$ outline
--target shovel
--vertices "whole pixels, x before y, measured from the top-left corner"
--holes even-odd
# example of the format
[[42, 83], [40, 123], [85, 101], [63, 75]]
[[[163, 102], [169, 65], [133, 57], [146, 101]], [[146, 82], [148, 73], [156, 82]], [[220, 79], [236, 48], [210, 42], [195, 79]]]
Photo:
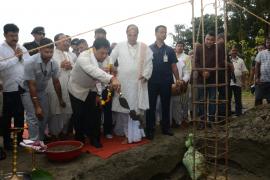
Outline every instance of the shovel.
[[125, 97], [123, 97], [123, 95], [120, 91], [119, 96], [119, 102], [122, 107], [126, 109], [130, 110], [130, 108], [127, 101]]
[[135, 110], [130, 110], [130, 106], [129, 108], [129, 105], [125, 97], [123, 97], [123, 95], [120, 91], [119, 96], [119, 102], [122, 107], [131, 111], [129, 113], [130, 116], [132, 120], [139, 121], [140, 123], [140, 128], [144, 128], [142, 127], [143, 119], [139, 114], [138, 116]]

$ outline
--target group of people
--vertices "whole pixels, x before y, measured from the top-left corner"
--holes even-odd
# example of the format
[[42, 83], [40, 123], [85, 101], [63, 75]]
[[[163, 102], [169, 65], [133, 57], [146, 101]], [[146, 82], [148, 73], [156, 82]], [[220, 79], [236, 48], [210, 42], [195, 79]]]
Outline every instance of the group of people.
[[[0, 126], [3, 131], [4, 146], [7, 150], [11, 149], [10, 127], [12, 117], [15, 127], [23, 127], [26, 119], [29, 132], [29, 139], [36, 141], [44, 141], [48, 136], [68, 138], [72, 136], [77, 140], [85, 142], [85, 138], [89, 138], [91, 145], [97, 148], [103, 147], [100, 140], [101, 132], [101, 123], [103, 119], [103, 133], [106, 138], [113, 138], [113, 134], [126, 137], [122, 143], [130, 143], [140, 141], [144, 136], [153, 141], [156, 128], [156, 110], [161, 107], [160, 120], [161, 133], [173, 137], [172, 124], [180, 125], [188, 120], [188, 114], [191, 107], [190, 102], [191, 96], [190, 81], [196, 84], [198, 105], [196, 112], [201, 120], [211, 122], [215, 121], [216, 106], [213, 102], [219, 99], [218, 112], [219, 117], [225, 116], [226, 88], [229, 88], [229, 103], [233, 92], [236, 99], [236, 115], [242, 115], [241, 96], [242, 77], [247, 70], [242, 59], [238, 57], [237, 47], [231, 50], [229, 61], [225, 64], [225, 48], [222, 35], [216, 39], [214, 34], [208, 33], [205, 37], [205, 45], [198, 44], [194, 50], [188, 55], [184, 53], [185, 42], [177, 42], [175, 49], [165, 44], [167, 29], [165, 25], [160, 25], [155, 28], [155, 42], [149, 46], [142, 42], [138, 42], [139, 28], [133, 24], [127, 26], [126, 31], [127, 40], [123, 42], [110, 44], [106, 37], [106, 31], [100, 28], [95, 31], [95, 39], [91, 48], [84, 39], [72, 39], [64, 33], [55, 34], [54, 41], [45, 37], [45, 31], [43, 27], [35, 27], [31, 33], [34, 38], [33, 42], [26, 43], [22, 46], [18, 44], [19, 28], [14, 24], [5, 24], [4, 29], [5, 40], [0, 46], [0, 77], [3, 88], [3, 111]], [[256, 100], [264, 98], [270, 99], [266, 92], [269, 86], [269, 63], [269, 47], [270, 43], [269, 38], [266, 42], [267, 50], [260, 52], [256, 58], [255, 74], [256, 84]], [[145, 119], [145, 135], [142, 127], [142, 123], [141, 119]], [[128, 107], [122, 104], [120, 99], [126, 99]], [[22, 133], [18, 133], [18, 142], [22, 141]], [[224, 83], [227, 75], [229, 79], [229, 84]], [[203, 102], [207, 102], [209, 107], [205, 109]], [[204, 128], [205, 123], [201, 123], [199, 128]], [[156, 104], [159, 96], [160, 104]], [[205, 50], [205, 57], [202, 56]], [[229, 69], [227, 74], [225, 69]]]

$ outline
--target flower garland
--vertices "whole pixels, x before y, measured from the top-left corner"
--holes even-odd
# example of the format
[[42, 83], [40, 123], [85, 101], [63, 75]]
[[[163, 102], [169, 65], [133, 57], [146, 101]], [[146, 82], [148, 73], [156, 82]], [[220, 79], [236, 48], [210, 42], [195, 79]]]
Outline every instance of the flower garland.
[[112, 99], [112, 93], [108, 87], [107, 90], [108, 91], [107, 94], [106, 99], [103, 99], [101, 95], [100, 99], [101, 105], [104, 106]]

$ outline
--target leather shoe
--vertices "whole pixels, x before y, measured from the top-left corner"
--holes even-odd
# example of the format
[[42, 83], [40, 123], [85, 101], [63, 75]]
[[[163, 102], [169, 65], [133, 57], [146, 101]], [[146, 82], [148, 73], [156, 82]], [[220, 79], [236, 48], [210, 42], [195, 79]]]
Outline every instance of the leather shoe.
[[94, 140], [91, 140], [91, 145], [97, 148], [102, 148], [103, 147], [101, 143], [99, 143], [101, 142], [96, 139], [92, 139]]
[[168, 131], [163, 131], [162, 134], [170, 136], [173, 136], [175, 134], [170, 130], [166, 130]]
[[152, 133], [148, 133], [146, 136], [147, 139], [149, 140], [153, 140], [154, 138], [154, 134]]

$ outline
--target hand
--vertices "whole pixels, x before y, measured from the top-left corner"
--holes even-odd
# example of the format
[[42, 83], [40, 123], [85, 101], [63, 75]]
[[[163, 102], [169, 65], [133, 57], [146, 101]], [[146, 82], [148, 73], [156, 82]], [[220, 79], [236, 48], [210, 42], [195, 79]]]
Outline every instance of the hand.
[[23, 53], [22, 49], [18, 48], [15, 50], [15, 55], [20, 61], [22, 59]]
[[98, 107], [102, 108], [101, 100], [99, 96], [96, 96], [96, 106], [100, 106]]
[[66, 70], [71, 70], [72, 68], [72, 66], [70, 62], [71, 61], [65, 60], [61, 62], [60, 67]]
[[182, 87], [185, 82], [182, 80], [176, 80], [176, 85], [178, 88]]
[[139, 79], [139, 81], [140, 79], [142, 83], [146, 83], [147, 81], [147, 80], [144, 76], [140, 76]]
[[202, 74], [205, 79], [208, 79], [210, 75], [208, 71], [203, 71], [203, 74]]
[[71, 70], [72, 69], [72, 65], [71, 65], [70, 61], [67, 61], [65, 65], [65, 70]]
[[110, 69], [109, 67], [106, 67], [102, 68], [103, 70], [104, 71], [107, 73], [109, 73]]
[[67, 107], [66, 106], [66, 103], [62, 100], [64, 99], [60, 99], [59, 102], [60, 106], [63, 108]]
[[115, 91], [119, 93], [121, 90], [121, 86], [120, 82], [116, 77], [112, 77], [111, 79], [111, 83], [112, 87]]
[[35, 109], [35, 112], [36, 116], [39, 120], [43, 120], [44, 115], [41, 107], [39, 106], [38, 105]]

